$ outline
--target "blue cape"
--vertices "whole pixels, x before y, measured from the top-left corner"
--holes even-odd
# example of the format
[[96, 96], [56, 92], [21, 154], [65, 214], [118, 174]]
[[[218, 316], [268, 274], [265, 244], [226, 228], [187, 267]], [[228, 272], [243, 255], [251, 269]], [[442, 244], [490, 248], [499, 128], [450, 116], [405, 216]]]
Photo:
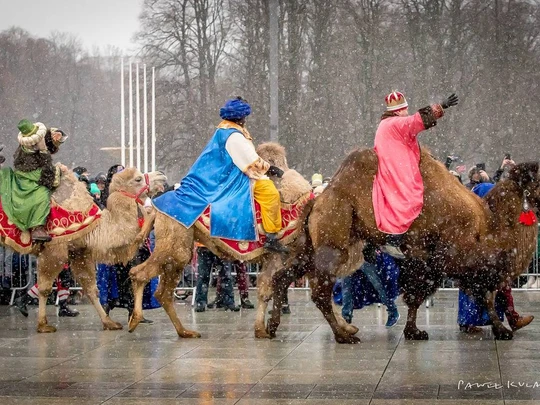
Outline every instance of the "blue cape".
[[236, 129], [221, 129], [216, 130], [213, 136], [186, 176], [182, 180], [179, 188], [168, 192], [153, 200], [154, 207], [159, 211], [175, 219], [187, 228], [191, 227], [208, 206], [210, 206], [210, 236], [245, 241], [254, 241], [258, 240], [256, 229], [255, 213], [252, 188], [249, 179], [233, 162], [225, 147], [227, 140], [232, 133], [240, 131]]

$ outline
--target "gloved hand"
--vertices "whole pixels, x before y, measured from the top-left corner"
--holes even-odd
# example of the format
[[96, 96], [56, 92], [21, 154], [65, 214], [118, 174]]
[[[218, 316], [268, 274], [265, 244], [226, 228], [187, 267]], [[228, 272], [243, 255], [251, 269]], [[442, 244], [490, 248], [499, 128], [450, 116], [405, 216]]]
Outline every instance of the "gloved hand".
[[441, 105], [443, 109], [446, 109], [452, 106], [454, 106], [458, 104], [458, 96], [454, 93], [452, 93], [449, 97], [441, 102]]
[[272, 175], [277, 177], [280, 178], [283, 176], [284, 172], [284, 171], [279, 168], [275, 166], [270, 166], [270, 167], [267, 172], [268, 175]]

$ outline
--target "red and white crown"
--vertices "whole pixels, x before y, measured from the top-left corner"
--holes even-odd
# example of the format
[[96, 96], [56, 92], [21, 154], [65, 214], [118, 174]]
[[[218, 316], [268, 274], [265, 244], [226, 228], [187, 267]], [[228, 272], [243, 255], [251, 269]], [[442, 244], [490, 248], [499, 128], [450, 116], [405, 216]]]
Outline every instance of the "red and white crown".
[[408, 104], [404, 96], [401, 92], [397, 91], [394, 91], [385, 97], [386, 109], [388, 111], [396, 111], [408, 108]]

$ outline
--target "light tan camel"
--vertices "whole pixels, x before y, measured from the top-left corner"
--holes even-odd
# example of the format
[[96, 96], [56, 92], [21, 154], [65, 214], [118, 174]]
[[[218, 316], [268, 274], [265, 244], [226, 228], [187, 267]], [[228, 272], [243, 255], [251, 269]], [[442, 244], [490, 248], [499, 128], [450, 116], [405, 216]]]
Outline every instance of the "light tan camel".
[[[157, 275], [161, 276], [159, 285], [155, 295], [171, 320], [179, 336], [186, 338], [201, 337], [198, 332], [185, 329], [177, 315], [173, 303], [173, 293], [185, 266], [191, 259], [194, 242], [199, 242], [208, 248], [215, 254], [225, 259], [231, 259], [216, 240], [203, 233], [195, 225], [188, 229], [175, 220], [163, 214], [158, 212], [154, 226], [156, 241], [155, 250], [147, 261], [132, 269], [130, 273], [132, 279], [135, 299], [134, 311], [129, 323], [129, 332], [133, 331], [142, 319], [142, 298], [144, 287], [149, 280]], [[280, 192], [282, 202], [291, 203], [297, 201], [311, 192], [311, 186], [299, 173], [288, 167], [284, 147], [274, 143], [264, 143], [257, 148], [257, 153], [269, 163], [282, 169], [284, 173], [282, 179], [272, 178]], [[255, 336], [260, 337], [267, 337], [265, 329], [265, 314], [268, 302], [272, 297], [272, 275], [283, 266], [283, 258], [280, 254], [272, 253], [265, 253], [251, 261], [261, 263], [261, 273], [257, 279], [258, 293], [258, 301], [257, 314], [255, 325]], [[297, 240], [290, 240], [288, 246], [294, 245]]]
[[[163, 188], [166, 178], [162, 172], [152, 172], [145, 175], [135, 168], [128, 168], [114, 176], [110, 185], [110, 193], [107, 204], [107, 209], [103, 210], [100, 218], [86, 231], [75, 235], [71, 240], [61, 239], [42, 244], [33, 245], [31, 253], [38, 257], [39, 310], [37, 331], [42, 333], [55, 332], [56, 328], [48, 324], [46, 313], [46, 301], [52, 290], [52, 285], [65, 263], [69, 262], [73, 273], [94, 306], [101, 320], [105, 330], [115, 330], [122, 329], [122, 325], [114, 321], [106, 314], [99, 301], [96, 283], [96, 263], [104, 263], [108, 264], [125, 263], [132, 259], [152, 228], [154, 216], [147, 214], [139, 202]], [[63, 174], [61, 184], [52, 195], [52, 199], [59, 205], [68, 210], [87, 212], [93, 204], [93, 200], [86, 188], [85, 184], [77, 180], [72, 172]], [[144, 225], [139, 226], [144, 218]], [[0, 243], [5, 244], [3, 238]], [[18, 248], [11, 244], [14, 249]]]
[[[483, 200], [464, 187], [438, 162], [423, 148], [420, 167], [425, 187], [424, 206], [421, 215], [415, 220], [405, 238], [408, 259], [400, 262], [400, 286], [404, 294], [403, 298], [409, 309], [404, 334], [406, 339], [424, 340], [428, 338], [427, 332], [419, 330], [416, 324], [417, 310], [426, 297], [434, 293], [442, 281], [443, 273], [459, 282], [462, 289], [486, 304], [493, 324], [493, 331], [496, 339], [512, 339], [512, 332], [505, 327], [497, 316], [494, 306], [494, 298], [497, 290], [517, 277], [528, 267], [536, 247], [537, 225], [526, 226], [519, 222], [525, 195], [532, 209], [540, 209], [540, 183], [538, 163], [522, 163], [512, 169], [507, 180], [499, 181]], [[343, 329], [341, 320], [335, 316], [331, 304], [332, 287], [336, 277], [343, 277], [355, 271], [363, 261], [362, 243], [367, 240], [376, 245], [385, 244], [385, 235], [378, 231], [375, 221], [371, 196], [374, 176], [377, 170], [377, 157], [372, 149], [352, 152], [343, 163], [325, 192], [304, 209], [305, 243], [289, 273], [279, 272], [274, 276], [274, 306], [281, 304], [287, 284], [291, 278], [308, 274], [312, 291], [312, 299], [328, 321], [338, 342], [354, 343], [360, 340]], [[268, 332], [274, 337], [280, 319], [279, 311], [275, 307], [268, 325]]]

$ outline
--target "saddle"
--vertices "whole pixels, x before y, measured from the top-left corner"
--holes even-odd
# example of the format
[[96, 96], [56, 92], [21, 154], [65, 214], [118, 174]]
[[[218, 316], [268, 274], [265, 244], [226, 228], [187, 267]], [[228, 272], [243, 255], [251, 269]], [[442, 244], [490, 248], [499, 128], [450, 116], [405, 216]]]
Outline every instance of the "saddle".
[[[256, 220], [258, 237], [258, 241], [240, 241], [222, 238], [212, 238], [213, 241], [226, 253], [236, 260], [245, 261], [252, 260], [262, 255], [265, 251], [263, 247], [266, 240], [265, 232], [262, 226], [262, 221], [260, 205], [255, 201]], [[309, 192], [292, 203], [281, 203], [282, 230], [278, 234], [279, 240], [284, 246], [294, 241], [302, 225], [298, 220], [306, 203], [315, 196]], [[198, 219], [195, 223], [196, 228], [210, 238], [210, 208], [208, 207]]]

